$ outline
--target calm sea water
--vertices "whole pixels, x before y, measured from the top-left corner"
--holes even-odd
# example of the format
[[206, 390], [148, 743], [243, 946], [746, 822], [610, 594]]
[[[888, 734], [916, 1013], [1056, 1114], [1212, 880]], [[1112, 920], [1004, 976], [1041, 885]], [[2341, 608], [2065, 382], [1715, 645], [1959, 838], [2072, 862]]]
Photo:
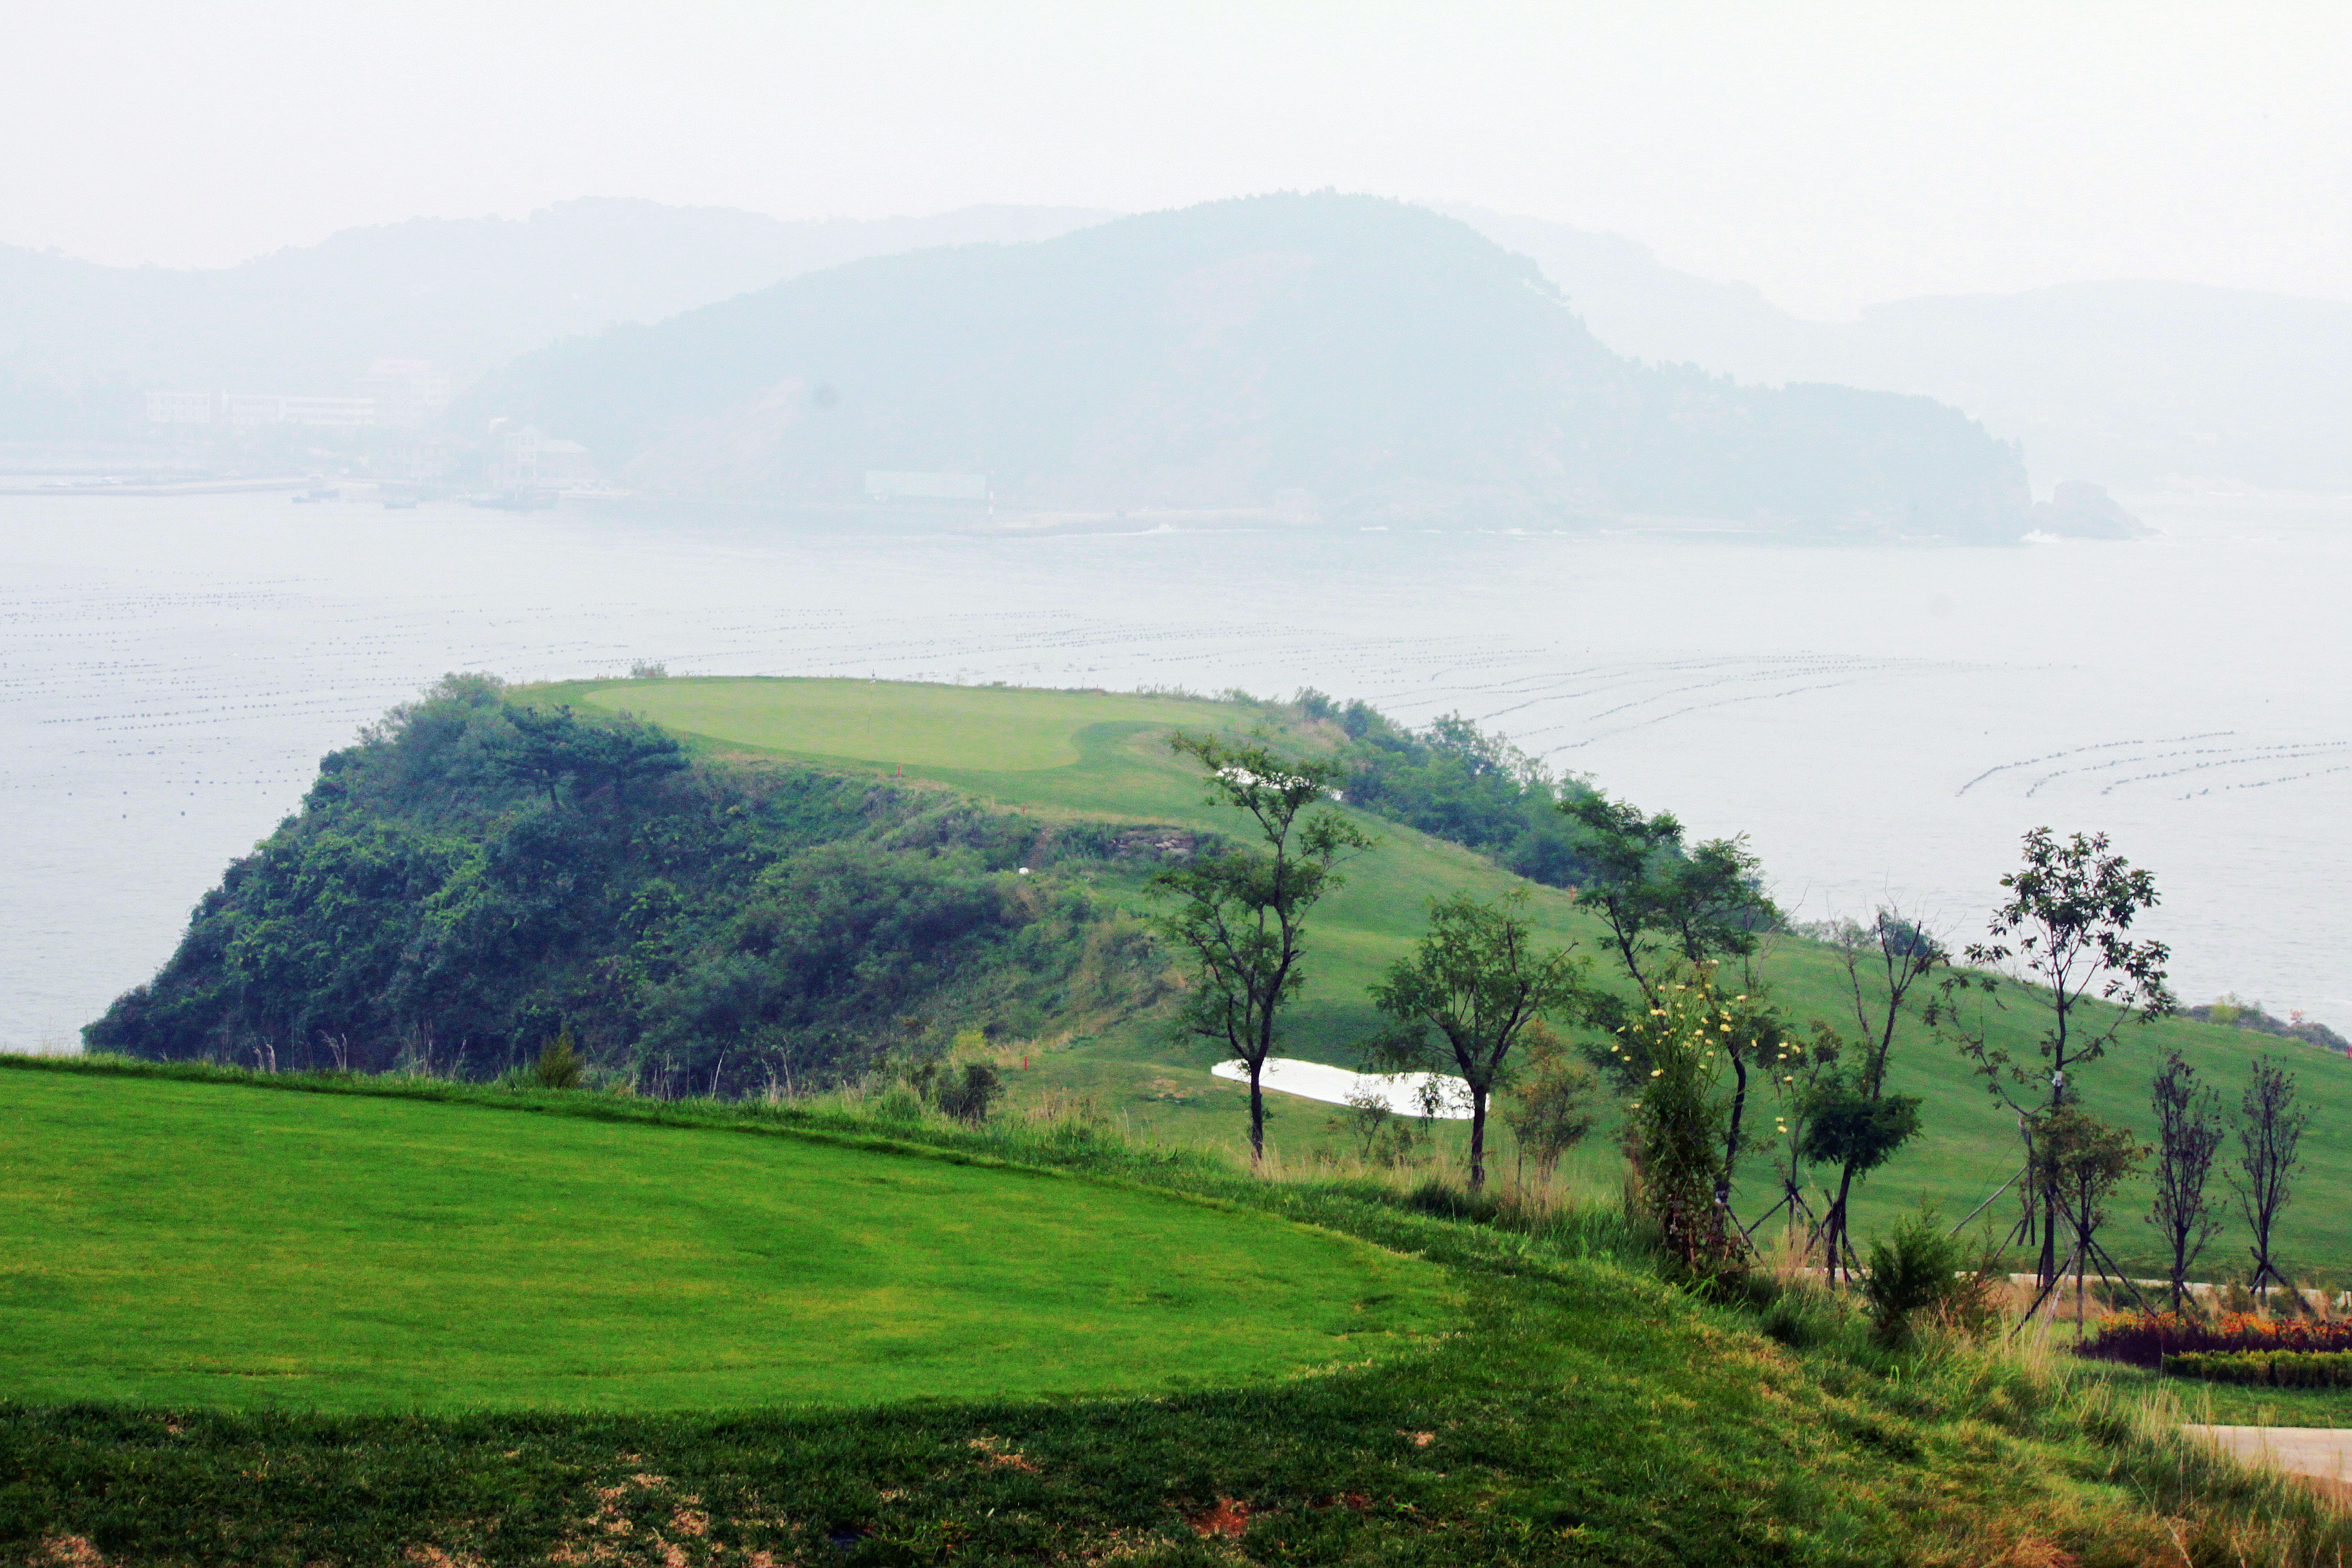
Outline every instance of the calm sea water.
[[2149, 928], [2175, 946], [2175, 979], [2192, 1000], [2229, 991], [2352, 1028], [2344, 838], [2352, 823], [2352, 502], [2212, 498], [2136, 502], [2161, 538], [2002, 549], [1822, 549], [1626, 536], [1191, 532], [1017, 540], [815, 534], [772, 525], [197, 498], [0, 498], [0, 872], [10, 898], [0, 932], [0, 1044], [59, 1049], [121, 990], [150, 975], [220, 869], [296, 806], [318, 756], [447, 669], [486, 669], [515, 679], [615, 673], [646, 658], [682, 673], [808, 674], [1287, 692], [1308, 683], [1416, 721], [1456, 710], [1650, 808], [1675, 807], [1699, 835], [1749, 834], [1785, 903], [1815, 919], [1895, 899], [1962, 940], [1977, 933], [2026, 828], [2102, 829], [2157, 876], [2166, 900]]

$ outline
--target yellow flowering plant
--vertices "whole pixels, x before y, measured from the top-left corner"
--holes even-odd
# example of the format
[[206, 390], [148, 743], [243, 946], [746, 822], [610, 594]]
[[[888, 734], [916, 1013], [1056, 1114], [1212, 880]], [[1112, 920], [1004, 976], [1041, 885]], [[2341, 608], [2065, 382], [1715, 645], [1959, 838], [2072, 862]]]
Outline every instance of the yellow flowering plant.
[[1717, 988], [1714, 965], [1695, 965], [1658, 987], [1651, 1005], [1628, 1019], [1609, 1048], [1613, 1063], [1635, 1089], [1628, 1106], [1627, 1141], [1643, 1205], [1678, 1260], [1696, 1272], [1714, 1273], [1738, 1267], [1748, 1247], [1728, 1206], [1741, 1100], [1748, 1088], [1742, 1064], [1770, 1056], [1779, 1044], [1770, 1016], [1748, 994], [1727, 995]]

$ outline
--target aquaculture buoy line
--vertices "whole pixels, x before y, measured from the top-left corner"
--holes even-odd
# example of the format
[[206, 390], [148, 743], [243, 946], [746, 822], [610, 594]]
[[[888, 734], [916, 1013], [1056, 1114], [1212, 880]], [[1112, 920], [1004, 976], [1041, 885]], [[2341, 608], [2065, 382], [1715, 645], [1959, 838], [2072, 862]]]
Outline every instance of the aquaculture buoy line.
[[[2095, 757], [2099, 760], [2076, 762], [2042, 773], [2021, 794], [2028, 800], [2056, 781], [2133, 767], [2147, 770], [2105, 782], [2095, 793], [2103, 797], [2136, 786], [2219, 769], [2265, 768], [2341, 753], [2352, 746], [2352, 740], [2330, 739], [2211, 745], [2193, 742], [2231, 741], [2240, 731], [2226, 729], [2164, 738], [2094, 742], [1996, 765], [1969, 779], [1954, 793], [1957, 798], [1994, 776], [2063, 760]], [[2233, 782], [2168, 797], [2180, 802], [2236, 789], [2266, 787], [2315, 778], [2352, 769], [2351, 762], [2341, 766], [2312, 769], [2260, 779]]]

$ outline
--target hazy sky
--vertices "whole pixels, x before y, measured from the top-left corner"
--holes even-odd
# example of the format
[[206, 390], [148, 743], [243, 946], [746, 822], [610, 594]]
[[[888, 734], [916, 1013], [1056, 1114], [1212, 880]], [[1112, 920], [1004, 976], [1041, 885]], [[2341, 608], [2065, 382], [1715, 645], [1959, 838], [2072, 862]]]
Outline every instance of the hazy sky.
[[0, 74], [0, 239], [112, 262], [209, 265], [408, 216], [514, 215], [579, 195], [744, 206], [785, 216], [879, 216], [1003, 201], [1143, 209], [1269, 189], [1326, 186], [1476, 204], [1633, 235], [1689, 270], [1755, 282], [1786, 306], [1820, 315], [1906, 293], [2015, 289], [2087, 277], [2166, 277], [2352, 299], [2352, 5], [2327, 3], [1737, 4], [1216, 3], [775, 4], [289, 0], [88, 0], [13, 9]]

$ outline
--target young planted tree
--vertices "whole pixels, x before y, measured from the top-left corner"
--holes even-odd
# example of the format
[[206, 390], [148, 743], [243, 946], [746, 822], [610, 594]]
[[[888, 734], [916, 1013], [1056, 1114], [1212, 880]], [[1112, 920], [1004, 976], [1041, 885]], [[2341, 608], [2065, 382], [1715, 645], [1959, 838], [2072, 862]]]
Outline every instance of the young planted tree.
[[2218, 1227], [2206, 1198], [2207, 1183], [2222, 1135], [2216, 1092], [2198, 1083], [2194, 1070], [2176, 1050], [2152, 1080], [2152, 1099], [2158, 1128], [2155, 1201], [2147, 1221], [2158, 1228], [2166, 1245], [2171, 1306], [2176, 1314], [2185, 1309], [2188, 1274]]
[[2242, 1210], [2252, 1233], [2249, 1250], [2255, 1264], [2250, 1286], [2260, 1291], [2266, 1282], [2293, 1289], [2274, 1260], [2273, 1243], [2276, 1222], [2291, 1200], [2290, 1182], [2299, 1163], [2298, 1143], [2312, 1117], [2301, 1104], [2295, 1076], [2274, 1058], [2264, 1057], [2254, 1060], [2252, 1078], [2244, 1092], [2237, 1131], [2242, 1152], [2233, 1182]]
[[2084, 1281], [2095, 1250], [2096, 1232], [2106, 1217], [2105, 1202], [2116, 1187], [2137, 1169], [2148, 1151], [2125, 1130], [2103, 1122], [2072, 1102], [2036, 1118], [2032, 1134], [2033, 1176], [2037, 1190], [2054, 1196], [2057, 1215], [2066, 1219], [2074, 1235], [2069, 1260], [2074, 1269], [2078, 1324], [2084, 1313]]
[[2048, 1016], [2034, 1045], [2042, 1066], [2033, 1070], [1994, 1044], [1984, 1027], [1969, 1027], [1958, 1003], [1969, 988], [1996, 993], [1992, 976], [1957, 974], [1948, 979], [1938, 1016], [1990, 1089], [2017, 1112], [2027, 1145], [2025, 1213], [2019, 1239], [2032, 1240], [2030, 1228], [2040, 1229], [2039, 1280], [2046, 1293], [2061, 1271], [2057, 1246], [2062, 1194], [2041, 1182], [2041, 1173], [2056, 1170], [2034, 1148], [2036, 1131], [2075, 1098], [2071, 1077], [2103, 1056], [2128, 1021], [2148, 1022], [2175, 1009], [2175, 999], [2165, 984], [2166, 944], [2128, 935], [2137, 915], [2159, 902], [2151, 874], [2110, 853], [2105, 834], [2056, 838], [2046, 826], [2024, 835], [2022, 865], [2000, 881], [2010, 895], [1989, 921], [1989, 941], [1965, 950], [1969, 963], [2004, 971]]
[[1590, 1133], [1597, 1121], [1595, 1102], [1601, 1089], [1599, 1077], [1589, 1065], [1572, 1056], [1539, 1019], [1523, 1031], [1521, 1067], [1504, 1101], [1502, 1114], [1523, 1156], [1533, 1156], [1539, 1178], [1549, 1179], [1563, 1157]]
[[1530, 894], [1522, 887], [1488, 902], [1465, 892], [1430, 904], [1429, 928], [1411, 957], [1395, 962], [1371, 993], [1373, 1002], [1396, 1026], [1373, 1045], [1374, 1053], [1389, 1065], [1413, 1070], [1449, 1063], [1465, 1082], [1471, 1100], [1469, 1183], [1474, 1194], [1484, 1186], [1486, 1131], [1492, 1095], [1508, 1069], [1510, 1052], [1527, 1028], [1546, 1015], [1584, 1011], [1586, 963], [1567, 950], [1539, 948], [1527, 910]]
[[1838, 1182], [1820, 1226], [1833, 1275], [1850, 1253], [1849, 1203], [1853, 1183], [1891, 1158], [1918, 1131], [1920, 1099], [1887, 1093], [1886, 1079], [1894, 1046], [1901, 1031], [1906, 1005], [1948, 956], [1939, 942], [1895, 909], [1881, 907], [1868, 925], [1844, 920], [1833, 930], [1830, 942], [1841, 959], [1855, 1026], [1855, 1049], [1838, 1052], [1838, 1067], [1820, 1075], [1803, 1107], [1806, 1134], [1801, 1152], [1809, 1163], [1835, 1167]]
[[1424, 1139], [1410, 1119], [1396, 1114], [1381, 1090], [1366, 1086], [1349, 1092], [1343, 1101], [1347, 1110], [1326, 1121], [1328, 1129], [1347, 1134], [1356, 1144], [1359, 1156], [1366, 1164], [1391, 1168], [1412, 1162]]
[[1821, 1162], [1819, 1133], [1811, 1119], [1815, 1108], [1834, 1109], [1846, 1043], [1826, 1024], [1814, 1019], [1811, 1040], [1790, 1034], [1769, 1059], [1769, 1079], [1781, 1108], [1775, 1113], [1772, 1137], [1777, 1145], [1775, 1165], [1781, 1190], [1775, 1205], [1746, 1227], [1750, 1235], [1774, 1214], [1786, 1210], [1791, 1226], [1801, 1216], [1809, 1226], [1808, 1246], [1820, 1239], [1822, 1226], [1804, 1191], [1804, 1175], [1809, 1165]]
[[1248, 818], [1258, 845], [1213, 850], [1154, 877], [1150, 891], [1171, 906], [1154, 921], [1158, 930], [1192, 960], [1193, 979], [1180, 1010], [1180, 1027], [1223, 1046], [1246, 1068], [1250, 1094], [1250, 1143], [1254, 1163], [1264, 1161], [1263, 1068], [1278, 1044], [1280, 1014], [1303, 982], [1304, 921], [1315, 904], [1343, 879], [1335, 866], [1345, 855], [1371, 847], [1373, 840], [1334, 810], [1307, 810], [1326, 795], [1340, 771], [1335, 763], [1280, 758], [1264, 745], [1181, 734], [1171, 738], [1171, 749], [1195, 759], [1206, 770], [1208, 803], [1237, 809]]
[[1841, 1073], [1826, 1077], [1806, 1107], [1800, 1152], [1805, 1163], [1836, 1168], [1839, 1183], [1822, 1219], [1821, 1233], [1831, 1279], [1853, 1264], [1848, 1204], [1853, 1183], [1885, 1163], [1919, 1131], [1921, 1099], [1912, 1096], [1864, 1092], [1850, 1076]]

